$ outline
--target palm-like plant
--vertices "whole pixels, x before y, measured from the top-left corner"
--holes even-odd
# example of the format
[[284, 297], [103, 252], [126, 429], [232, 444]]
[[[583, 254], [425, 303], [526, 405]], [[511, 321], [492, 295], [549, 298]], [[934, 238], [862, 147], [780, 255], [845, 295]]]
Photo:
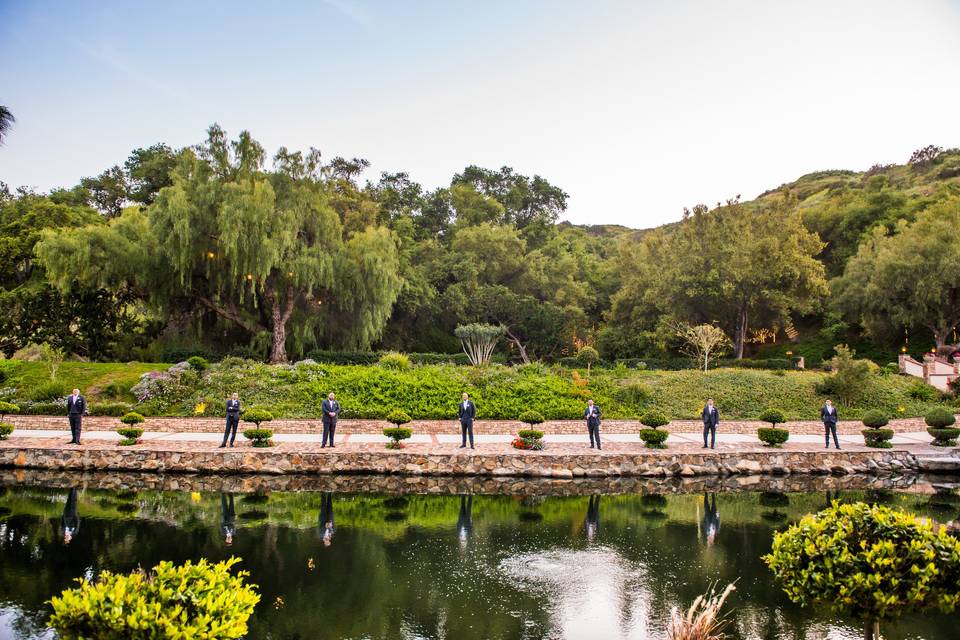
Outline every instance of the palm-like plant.
[[2, 145], [6, 134], [12, 126], [15, 121], [15, 118], [12, 113], [7, 107], [0, 105], [0, 145]]

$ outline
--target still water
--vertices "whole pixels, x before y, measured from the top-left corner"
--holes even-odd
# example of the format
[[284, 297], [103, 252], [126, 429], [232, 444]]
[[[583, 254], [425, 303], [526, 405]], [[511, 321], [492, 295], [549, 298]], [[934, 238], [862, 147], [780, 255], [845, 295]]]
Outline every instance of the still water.
[[[902, 481], [896, 489], [879, 488], [875, 480], [796, 479], [747, 491], [706, 484], [604, 482], [558, 483], [380, 478], [239, 478], [76, 475], [3, 471], [0, 482], [0, 638], [34, 639], [55, 637], [44, 625], [49, 609], [45, 602], [80, 576], [94, 577], [101, 570], [127, 571], [166, 560], [239, 557], [263, 595], [250, 624], [250, 639], [584, 639], [663, 639], [671, 606], [685, 606], [713, 583], [738, 582], [730, 601], [730, 637], [737, 639], [843, 639], [863, 637], [856, 622], [793, 606], [775, 585], [760, 557], [770, 549], [771, 533], [836, 499], [879, 501], [946, 522], [960, 517], [960, 505], [953, 498], [930, 494], [930, 485], [918, 480]], [[888, 640], [952, 640], [960, 636], [960, 616], [913, 616], [883, 630]]]

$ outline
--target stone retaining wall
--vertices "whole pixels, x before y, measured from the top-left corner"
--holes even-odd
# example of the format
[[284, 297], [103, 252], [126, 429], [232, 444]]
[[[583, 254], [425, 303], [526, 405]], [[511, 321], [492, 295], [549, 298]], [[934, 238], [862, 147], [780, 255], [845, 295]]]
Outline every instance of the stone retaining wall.
[[[196, 417], [148, 417], [141, 426], [147, 431], [166, 432], [223, 432], [223, 419]], [[66, 416], [8, 416], [7, 421], [16, 427], [26, 429], [69, 429]], [[320, 420], [306, 419], [282, 419], [273, 421], [267, 426], [277, 433], [322, 433], [322, 426]], [[352, 434], [378, 434], [391, 424], [381, 420], [341, 419], [336, 432], [341, 435]], [[459, 427], [455, 420], [416, 420], [410, 425], [416, 434], [459, 434]], [[474, 426], [475, 434], [513, 434], [524, 425], [516, 421], [494, 420], [477, 420]], [[586, 430], [583, 421], [548, 421], [536, 427], [548, 434], [584, 434]], [[754, 435], [759, 427], [768, 425], [757, 421], [722, 421], [719, 432]], [[90, 416], [83, 419], [84, 430], [112, 431], [121, 426], [117, 417]], [[602, 430], [611, 433], [631, 433], [642, 428], [636, 420], [604, 420]], [[823, 425], [817, 421], [792, 421], [784, 426], [794, 434], [823, 434]], [[926, 426], [922, 418], [891, 420], [888, 427], [897, 432], [925, 431]], [[694, 420], [675, 420], [666, 428], [677, 433], [702, 433], [702, 422]], [[859, 421], [843, 421], [837, 426], [840, 434], [859, 434], [864, 427]]]
[[130, 449], [107, 445], [87, 445], [80, 449], [66, 449], [41, 445], [24, 446], [8, 441], [0, 449], [0, 467], [79, 470], [147, 471], [166, 473], [348, 474], [353, 473], [454, 476], [524, 476], [558, 478], [625, 476], [663, 477], [672, 476], [689, 477], [706, 476], [820, 474], [845, 475], [855, 473], [886, 474], [918, 469], [915, 457], [906, 450], [852, 451], [778, 451], [683, 453], [651, 452], [591, 454], [536, 452], [486, 453], [475, 455], [464, 453], [428, 453], [384, 450], [370, 451], [313, 452], [283, 449], [222, 451], [198, 449], [187, 444], [171, 445], [164, 449]]

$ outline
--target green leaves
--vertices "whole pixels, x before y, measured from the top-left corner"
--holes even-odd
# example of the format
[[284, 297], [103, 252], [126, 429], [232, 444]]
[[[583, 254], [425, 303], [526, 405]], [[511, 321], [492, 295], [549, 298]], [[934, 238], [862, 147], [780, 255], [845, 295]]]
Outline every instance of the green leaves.
[[247, 571], [229, 572], [240, 559], [232, 558], [226, 561], [212, 564], [205, 559], [176, 566], [169, 562], [161, 562], [148, 574], [141, 571], [126, 575], [103, 571], [97, 581], [79, 580], [79, 588], [68, 589], [50, 601], [53, 611], [49, 623], [63, 640], [154, 640], [159, 637], [174, 640], [229, 640], [242, 637], [247, 633], [247, 622], [260, 598], [255, 585], [246, 584]]
[[821, 604], [866, 621], [892, 619], [907, 612], [935, 609], [948, 613], [955, 609], [960, 598], [960, 543], [943, 529], [909, 514], [878, 505], [834, 503], [831, 508], [805, 517], [786, 531], [775, 534], [771, 553], [764, 558], [790, 598], [801, 605]]

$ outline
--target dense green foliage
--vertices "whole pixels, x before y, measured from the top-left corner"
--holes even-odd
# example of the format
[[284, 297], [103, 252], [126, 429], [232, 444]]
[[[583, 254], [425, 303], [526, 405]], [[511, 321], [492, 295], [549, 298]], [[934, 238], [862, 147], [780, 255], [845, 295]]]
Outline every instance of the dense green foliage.
[[669, 435], [669, 431], [656, 428], [649, 428], [639, 430], [639, 436], [647, 448], [659, 449], [666, 448], [665, 442]]
[[544, 432], [539, 430], [531, 429], [519, 429], [517, 435], [521, 438], [527, 440], [539, 440], [543, 438]]
[[398, 426], [409, 423], [412, 419], [411, 416], [404, 411], [399, 409], [394, 409], [387, 413], [384, 419], [393, 424]]
[[804, 606], [821, 605], [869, 623], [893, 619], [904, 613], [932, 609], [951, 612], [960, 604], [960, 542], [942, 529], [936, 530], [930, 522], [884, 506], [860, 503], [836, 504], [832, 507], [806, 517], [785, 531], [775, 534], [771, 553], [764, 558], [791, 599]]
[[885, 412], [878, 410], [871, 410], [864, 413], [862, 421], [865, 426], [872, 428], [879, 428], [885, 426], [890, 422], [888, 416]]
[[404, 427], [396, 426], [383, 429], [383, 435], [389, 438], [393, 441], [387, 445], [390, 448], [402, 448], [401, 440], [408, 439], [412, 436], [413, 430], [409, 427]]
[[893, 429], [872, 428], [861, 430], [864, 440], [866, 446], [873, 448], [892, 448], [891, 441], [894, 435]]
[[20, 412], [20, 409], [18, 405], [8, 402], [0, 401], [0, 423], [6, 415], [11, 414], [16, 414]]
[[271, 439], [273, 436], [273, 432], [271, 429], [259, 428], [247, 429], [242, 432], [245, 438], [252, 441], [252, 446], [261, 448], [273, 446]]
[[640, 417], [639, 422], [645, 426], [655, 429], [669, 424], [670, 420], [664, 413], [655, 409], [651, 409], [643, 413]]
[[273, 415], [269, 410], [259, 407], [252, 407], [243, 411], [242, 418], [243, 421], [253, 423], [259, 428], [262, 422], [268, 422], [273, 420]]
[[956, 421], [956, 417], [952, 411], [942, 407], [936, 407], [928, 412], [925, 417], [925, 421], [928, 426], [927, 432], [934, 438], [933, 446], [950, 447], [956, 446], [958, 437], [960, 437], [960, 428], [953, 428]]
[[180, 567], [163, 561], [147, 574], [141, 570], [125, 576], [104, 570], [95, 581], [80, 579], [80, 587], [67, 590], [50, 600], [53, 611], [49, 622], [63, 640], [82, 640], [86, 638], [101, 640], [151, 640], [157, 638], [204, 638], [208, 640], [225, 640], [243, 637], [247, 632], [247, 622], [260, 598], [254, 586], [244, 582], [248, 572], [241, 571], [231, 574], [230, 570], [240, 559], [232, 559], [214, 564], [202, 559], [195, 563], [188, 561]]
[[518, 417], [519, 421], [528, 425], [536, 425], [544, 422], [544, 416], [537, 411], [532, 410], [528, 410], [522, 412]]
[[203, 357], [199, 356], [193, 356], [187, 359], [188, 364], [197, 372], [202, 372], [209, 368], [209, 363], [207, 359]]
[[117, 429], [117, 432], [122, 438], [119, 443], [120, 445], [127, 446], [132, 445], [137, 443], [139, 439], [143, 434], [144, 430], [139, 427], [124, 427]]
[[956, 420], [954, 413], [946, 408], [938, 407], [930, 410], [925, 416], [925, 422], [929, 427], [940, 428], [950, 427], [951, 425], [955, 424]]
[[6, 423], [0, 422], [0, 440], [4, 440], [13, 433], [14, 429], [13, 425]]
[[774, 427], [778, 424], [786, 423], [786, 418], [783, 412], [779, 409], [767, 408], [759, 415], [759, 420], [769, 423]]
[[379, 357], [378, 363], [381, 367], [399, 370], [405, 370], [411, 368], [411, 362], [409, 357], [404, 354], [393, 352], [388, 352]]
[[123, 415], [120, 419], [121, 422], [127, 425], [131, 426], [145, 422], [144, 421], [144, 417], [140, 414], [136, 412], [130, 412]]
[[771, 427], [769, 428], [759, 428], [757, 431], [758, 439], [766, 445], [774, 447], [779, 447], [789, 439], [789, 431], [786, 429]]

